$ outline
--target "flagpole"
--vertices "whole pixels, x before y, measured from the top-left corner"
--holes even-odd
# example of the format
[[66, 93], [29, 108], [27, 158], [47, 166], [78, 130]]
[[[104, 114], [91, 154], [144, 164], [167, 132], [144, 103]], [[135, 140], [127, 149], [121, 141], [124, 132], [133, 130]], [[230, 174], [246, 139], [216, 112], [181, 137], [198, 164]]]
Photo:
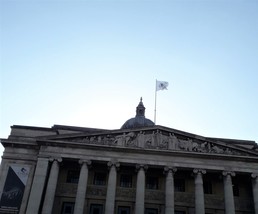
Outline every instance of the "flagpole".
[[156, 107], [157, 93], [157, 78], [156, 80], [155, 93], [155, 103], [154, 116], [154, 123], [156, 126]]

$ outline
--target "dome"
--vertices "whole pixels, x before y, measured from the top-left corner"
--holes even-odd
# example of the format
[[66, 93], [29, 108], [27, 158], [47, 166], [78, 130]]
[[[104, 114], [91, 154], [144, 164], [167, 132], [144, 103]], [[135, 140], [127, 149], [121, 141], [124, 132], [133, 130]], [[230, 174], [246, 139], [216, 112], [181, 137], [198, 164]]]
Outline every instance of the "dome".
[[142, 99], [141, 97], [140, 102], [136, 109], [136, 115], [135, 117], [128, 120], [122, 125], [121, 129], [130, 129], [149, 126], [152, 126], [156, 125], [149, 119], [145, 118], [145, 108], [142, 101]]

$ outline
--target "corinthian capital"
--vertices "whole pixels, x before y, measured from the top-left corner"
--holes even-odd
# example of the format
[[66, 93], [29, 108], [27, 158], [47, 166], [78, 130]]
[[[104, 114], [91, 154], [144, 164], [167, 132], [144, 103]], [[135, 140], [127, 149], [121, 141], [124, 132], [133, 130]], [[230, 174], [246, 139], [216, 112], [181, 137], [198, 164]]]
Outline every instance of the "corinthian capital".
[[165, 166], [164, 169], [163, 173], [166, 174], [172, 172], [170, 173], [174, 173], [178, 170], [176, 169], [178, 168], [174, 167]]
[[147, 165], [141, 164], [137, 164], [136, 167], [136, 171], [140, 171], [138, 170], [143, 169], [145, 171], [147, 171], [148, 167]]
[[80, 165], [83, 165], [84, 163], [88, 165], [88, 166], [91, 165], [92, 161], [90, 160], [81, 159], [78, 161]]
[[60, 157], [51, 157], [50, 156], [49, 161], [52, 162], [56, 161], [60, 163], [62, 162], [62, 158]]
[[258, 178], [258, 173], [253, 173], [252, 172], [251, 177], [254, 179]]
[[113, 166], [117, 168], [121, 167], [120, 166], [120, 163], [116, 161], [109, 161], [107, 164], [107, 165], [109, 169]]
[[198, 173], [202, 174], [206, 174], [206, 170], [197, 168], [195, 169], [193, 169], [193, 173], [196, 174], [200, 174]]
[[233, 177], [237, 174], [235, 172], [231, 171], [224, 171], [223, 170], [222, 175], [225, 176], [229, 175]]

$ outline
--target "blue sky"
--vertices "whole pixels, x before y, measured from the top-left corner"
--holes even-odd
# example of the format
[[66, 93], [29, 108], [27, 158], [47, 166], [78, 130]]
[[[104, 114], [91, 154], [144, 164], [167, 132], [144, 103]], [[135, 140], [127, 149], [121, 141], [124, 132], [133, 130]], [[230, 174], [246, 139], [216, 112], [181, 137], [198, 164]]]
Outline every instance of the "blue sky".
[[[32, 1], [26, 0], [2, 0], [0, 4], [1, 29], [0, 33], [1, 47], [0, 55], [1, 71], [0, 79], [1, 99], [0, 138], [7, 138], [12, 124], [21, 125], [49, 127], [55, 124], [117, 129], [128, 119], [135, 116], [135, 109], [141, 97], [146, 108], [146, 117], [154, 120], [155, 79], [169, 82], [168, 90], [158, 92], [157, 101], [157, 124], [205, 136], [227, 138], [253, 140], [258, 142], [258, 62], [258, 0], [184, 0], [180, 1], [150, 0], [115, 0], [111, 1], [75, 0]], [[0, 147], [0, 155], [4, 148]]]

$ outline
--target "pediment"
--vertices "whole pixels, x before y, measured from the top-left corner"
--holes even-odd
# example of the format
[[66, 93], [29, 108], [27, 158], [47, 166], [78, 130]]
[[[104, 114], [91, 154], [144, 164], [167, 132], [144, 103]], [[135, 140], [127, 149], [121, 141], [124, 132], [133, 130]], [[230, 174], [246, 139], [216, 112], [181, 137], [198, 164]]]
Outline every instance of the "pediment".
[[199, 154], [208, 154], [236, 156], [258, 156], [258, 152], [255, 150], [240, 147], [233, 144], [227, 143], [222, 141], [222, 139], [216, 140], [211, 138], [207, 138], [200, 136], [164, 127], [159, 126], [155, 126], [155, 127], [130, 130], [120, 130], [112, 130], [103, 132], [87, 133], [67, 135], [62, 135], [52, 136], [44, 139], [44, 140], [59, 142], [66, 142], [83, 144], [88, 145], [102, 145], [114, 147], [136, 148], [150, 150], [162, 150], [192, 153]]

